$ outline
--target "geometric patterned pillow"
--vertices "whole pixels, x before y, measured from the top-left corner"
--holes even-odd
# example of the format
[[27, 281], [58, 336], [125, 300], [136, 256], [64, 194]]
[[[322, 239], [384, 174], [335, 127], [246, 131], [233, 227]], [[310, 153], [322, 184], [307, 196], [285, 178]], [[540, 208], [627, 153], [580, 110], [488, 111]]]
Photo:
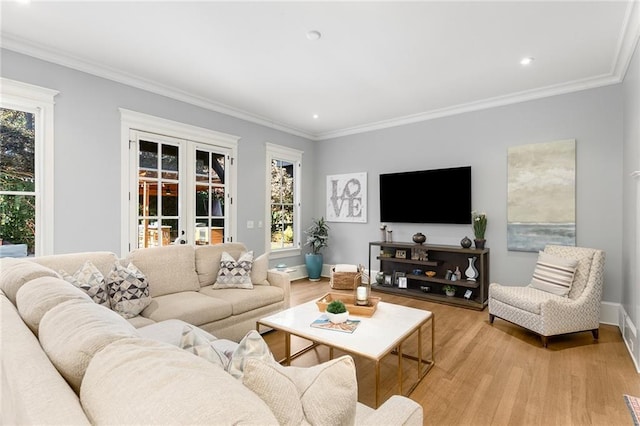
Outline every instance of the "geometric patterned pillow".
[[69, 275], [66, 271], [60, 270], [59, 272], [63, 279], [84, 291], [96, 303], [110, 308], [110, 304], [108, 292], [104, 276], [90, 261], [86, 261], [73, 275]]
[[228, 357], [223, 353], [212, 346], [212, 341], [211, 341], [197, 332], [195, 328], [189, 325], [185, 325], [182, 332], [181, 339], [179, 347], [225, 369], [229, 362]]
[[151, 303], [148, 281], [143, 273], [131, 263], [125, 268], [117, 261], [107, 277], [107, 284], [111, 306], [111, 309], [118, 313], [126, 319], [135, 317]]
[[240, 256], [237, 262], [231, 255], [224, 251], [221, 256], [220, 268], [218, 274], [216, 283], [211, 287], [215, 289], [230, 288], [235, 288], [252, 289], [251, 272], [253, 260], [253, 251], [248, 251]]
[[578, 264], [578, 260], [562, 258], [543, 252], [539, 252], [539, 256], [534, 271], [532, 280], [530, 285], [534, 288], [561, 296], [566, 297], [570, 291]]

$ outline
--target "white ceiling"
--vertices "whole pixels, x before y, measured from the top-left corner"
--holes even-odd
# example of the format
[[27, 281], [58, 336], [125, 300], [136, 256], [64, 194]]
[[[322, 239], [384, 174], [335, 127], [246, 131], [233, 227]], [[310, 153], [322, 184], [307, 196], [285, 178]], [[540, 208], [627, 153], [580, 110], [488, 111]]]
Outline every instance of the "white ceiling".
[[[1, 47], [38, 57], [309, 138], [322, 139], [609, 84], [621, 82], [640, 34], [640, 6], [631, 1], [573, 1], [325, 2], [254, 2], [224, 1], [175, 2], [157, 1], [133, 2], [68, 2], [52, 1], [23, 4], [8, 0], [1, 3]], [[312, 42], [305, 36], [309, 30], [321, 31], [321, 39]], [[528, 68], [518, 63], [525, 55], [536, 59]]]

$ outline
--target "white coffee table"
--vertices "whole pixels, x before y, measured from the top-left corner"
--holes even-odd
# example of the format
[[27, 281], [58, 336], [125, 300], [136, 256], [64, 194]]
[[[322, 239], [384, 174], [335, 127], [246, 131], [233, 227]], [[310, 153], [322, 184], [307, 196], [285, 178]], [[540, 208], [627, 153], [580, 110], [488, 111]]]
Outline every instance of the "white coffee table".
[[[383, 358], [392, 352], [398, 354], [398, 387], [400, 395], [408, 395], [434, 365], [434, 314], [428, 311], [379, 301], [376, 311], [372, 317], [350, 316], [350, 318], [362, 320], [353, 333], [348, 333], [310, 327], [311, 323], [322, 315], [314, 300], [261, 319], [257, 323], [258, 332], [262, 325], [285, 333], [285, 364], [289, 366], [292, 359], [317, 345], [327, 345], [330, 349], [330, 357], [333, 358], [333, 348], [370, 359], [375, 362], [376, 385], [375, 406], [379, 407], [380, 387], [380, 364]], [[416, 382], [404, 394], [403, 389], [403, 372], [402, 365], [404, 357], [416, 361], [418, 374]], [[417, 357], [403, 354], [402, 347], [406, 340], [417, 332]], [[291, 355], [291, 335], [311, 341], [312, 345]], [[429, 357], [425, 359], [423, 355], [423, 334], [425, 326], [431, 322], [431, 345]]]

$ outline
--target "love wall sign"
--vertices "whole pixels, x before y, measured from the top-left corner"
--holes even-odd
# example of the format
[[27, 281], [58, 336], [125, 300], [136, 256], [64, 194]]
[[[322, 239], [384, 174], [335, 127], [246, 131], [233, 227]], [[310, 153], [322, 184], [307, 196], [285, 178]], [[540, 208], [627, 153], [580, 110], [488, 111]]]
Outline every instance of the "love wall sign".
[[367, 223], [367, 172], [356, 173], [327, 176], [326, 216], [326, 220], [332, 222], [350, 222]]

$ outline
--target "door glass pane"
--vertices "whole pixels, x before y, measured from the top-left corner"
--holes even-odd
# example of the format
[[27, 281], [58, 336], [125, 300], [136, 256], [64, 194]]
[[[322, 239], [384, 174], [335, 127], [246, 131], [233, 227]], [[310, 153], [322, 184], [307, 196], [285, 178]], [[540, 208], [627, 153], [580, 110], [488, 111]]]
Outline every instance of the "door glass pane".
[[196, 194], [195, 200], [196, 222], [196, 244], [216, 244], [224, 242], [225, 224], [225, 203], [226, 199], [225, 174], [226, 155], [199, 149], [196, 152], [195, 176], [196, 184], [195, 188]]
[[[143, 140], [139, 140], [138, 201], [138, 247], [149, 247], [172, 244], [180, 235], [179, 223], [180, 217], [180, 185], [178, 180], [179, 174], [179, 145]], [[159, 168], [163, 170], [159, 174]]]
[[8, 109], [0, 109], [0, 126], [1, 130], [0, 147], [0, 191], [22, 191], [31, 192], [35, 191], [35, 135], [34, 114], [23, 111]]
[[178, 191], [178, 183], [162, 183], [162, 216], [179, 216]]

